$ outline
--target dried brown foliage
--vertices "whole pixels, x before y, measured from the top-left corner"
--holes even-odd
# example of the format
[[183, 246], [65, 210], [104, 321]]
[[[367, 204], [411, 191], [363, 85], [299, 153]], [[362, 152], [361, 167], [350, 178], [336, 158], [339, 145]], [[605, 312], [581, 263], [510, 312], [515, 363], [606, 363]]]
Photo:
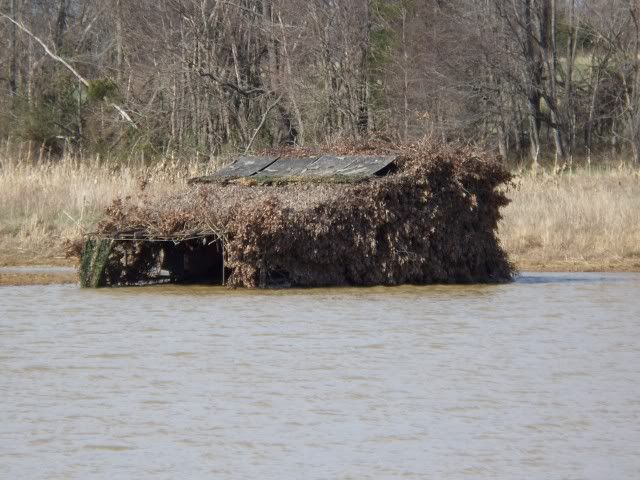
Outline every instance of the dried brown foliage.
[[[303, 183], [271, 185], [229, 184], [197, 185], [169, 198], [117, 201], [107, 210], [107, 218], [98, 225], [98, 234], [106, 236], [133, 233], [154, 237], [188, 238], [197, 235], [215, 233], [224, 239], [227, 265], [233, 272], [229, 280], [230, 285], [252, 287], [268, 284], [274, 278], [284, 276], [293, 286], [350, 285], [382, 285], [508, 281], [514, 271], [496, 237], [496, 227], [500, 217], [500, 208], [509, 203], [500, 187], [511, 182], [511, 175], [482, 150], [457, 144], [432, 144], [394, 145], [378, 140], [367, 143], [344, 143], [331, 148], [332, 153], [340, 154], [396, 152], [401, 155], [398, 171], [393, 174], [353, 184], [335, 183]], [[277, 154], [301, 155], [299, 151], [288, 150]]]

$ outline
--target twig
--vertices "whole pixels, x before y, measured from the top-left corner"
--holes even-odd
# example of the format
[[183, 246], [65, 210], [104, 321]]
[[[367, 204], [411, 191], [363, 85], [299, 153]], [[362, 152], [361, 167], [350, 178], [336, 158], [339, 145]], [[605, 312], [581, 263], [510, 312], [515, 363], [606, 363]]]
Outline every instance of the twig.
[[206, 72], [201, 69], [197, 71], [201, 77], [205, 77], [210, 79], [223, 86], [231, 89], [244, 96], [249, 97], [256, 95], [261, 95], [269, 93], [265, 89], [261, 88], [257, 88], [245, 89], [233, 83], [223, 79], [217, 76], [210, 72]]
[[[32, 32], [24, 25], [6, 14], [0, 12], [0, 17], [4, 18], [15, 25], [15, 26], [35, 40], [44, 50], [46, 54], [54, 60], [62, 64], [66, 68], [88, 89], [91, 83], [85, 78], [70, 64], [66, 60], [59, 56], [50, 49], [44, 41]], [[138, 129], [138, 127], [126, 111], [120, 106], [105, 99], [107, 104], [115, 109], [125, 121], [127, 121], [134, 129]]]
[[63, 210], [63, 214], [66, 216], [73, 222], [81, 229], [83, 233], [86, 233], [86, 230], [77, 219], [73, 218], [68, 212]]
[[279, 103], [283, 95], [280, 95], [272, 104], [267, 107], [267, 109], [263, 115], [260, 123], [254, 132], [248, 144], [245, 149], [244, 154], [247, 154], [251, 148], [253, 143], [259, 132], [263, 127], [268, 115], [273, 108]]

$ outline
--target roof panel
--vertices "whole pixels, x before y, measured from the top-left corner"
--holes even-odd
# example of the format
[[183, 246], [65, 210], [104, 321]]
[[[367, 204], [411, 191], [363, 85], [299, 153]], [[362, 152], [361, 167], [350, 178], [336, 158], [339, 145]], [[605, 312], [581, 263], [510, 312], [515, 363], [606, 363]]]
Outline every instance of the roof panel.
[[273, 164], [279, 157], [275, 156], [261, 157], [247, 156], [243, 156], [228, 165], [208, 176], [193, 178], [189, 180], [188, 184], [199, 183], [208, 183], [217, 182], [229, 178], [248, 177]]
[[342, 176], [353, 177], [354, 179], [373, 176], [382, 172], [399, 157], [392, 155], [367, 155], [345, 156], [324, 155], [320, 157], [286, 157], [268, 156], [262, 157], [244, 156], [239, 158], [231, 164], [216, 172], [211, 176], [195, 178], [188, 183], [207, 183], [242, 177], [261, 176], [282, 178], [293, 177], [309, 177], [316, 178], [320, 177]]
[[259, 157], [249, 156], [244, 156], [239, 158], [231, 164], [214, 173], [212, 176], [217, 177], [245, 177], [253, 175], [274, 163], [279, 158], [275, 156]]
[[355, 176], [359, 177], [372, 176], [383, 170], [395, 161], [399, 157], [395, 156], [363, 156], [357, 156], [349, 157], [352, 161], [348, 166], [338, 172], [339, 175]]
[[307, 167], [302, 173], [305, 176], [330, 176], [338, 174], [342, 170], [348, 167], [353, 161], [353, 157], [344, 157], [340, 156], [324, 155]]
[[288, 177], [293, 177], [302, 175], [302, 173], [308, 166], [316, 161], [319, 157], [314, 157], [288, 158], [281, 158], [256, 174], [259, 176]]

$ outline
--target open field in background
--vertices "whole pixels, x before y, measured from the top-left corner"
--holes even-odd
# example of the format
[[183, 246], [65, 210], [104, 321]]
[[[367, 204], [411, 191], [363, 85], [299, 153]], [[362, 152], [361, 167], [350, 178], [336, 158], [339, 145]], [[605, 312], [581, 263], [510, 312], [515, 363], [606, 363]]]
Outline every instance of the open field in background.
[[168, 194], [177, 189], [184, 188], [187, 178], [208, 173], [202, 162], [180, 162], [168, 160], [149, 167], [140, 162], [106, 164], [97, 158], [79, 160], [69, 157], [53, 162], [45, 162], [35, 165], [29, 162], [18, 162], [0, 157], [0, 265], [31, 265], [36, 264], [65, 265], [71, 262], [64, 257], [63, 239], [76, 237], [86, 231], [90, 231], [100, 218], [104, 210], [115, 198], [128, 196], [140, 191], [142, 185], [149, 194], [162, 193]]
[[640, 271], [640, 171], [623, 166], [589, 171], [584, 169], [558, 175], [524, 172], [516, 180], [517, 188], [509, 193], [512, 202], [504, 211], [504, 218], [500, 225], [499, 236], [511, 259], [522, 270], [595, 271], [617, 270], [622, 271]]
[[[590, 171], [584, 169], [555, 175], [549, 173], [524, 171], [518, 175], [516, 188], [508, 192], [514, 202], [505, 209], [499, 235], [511, 258], [521, 270], [640, 270], [640, 171], [622, 166]], [[14, 161], [0, 156], [0, 265], [70, 264], [64, 256], [63, 241], [92, 229], [106, 207], [116, 198], [134, 194], [144, 185], [148, 194], [167, 194], [185, 187], [186, 178], [209, 173], [203, 163], [167, 161], [148, 167], [139, 162], [106, 165], [98, 159], [75, 160], [71, 157], [55, 162], [31, 163]]]

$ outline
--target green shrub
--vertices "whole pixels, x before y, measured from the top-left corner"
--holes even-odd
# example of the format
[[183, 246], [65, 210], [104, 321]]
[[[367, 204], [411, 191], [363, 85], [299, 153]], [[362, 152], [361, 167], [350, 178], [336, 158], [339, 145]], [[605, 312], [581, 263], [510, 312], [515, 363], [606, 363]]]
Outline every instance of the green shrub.
[[113, 97], [117, 93], [118, 89], [117, 84], [112, 80], [108, 78], [101, 79], [91, 80], [88, 87], [87, 92], [88, 98], [94, 101], [101, 101], [108, 97]]

